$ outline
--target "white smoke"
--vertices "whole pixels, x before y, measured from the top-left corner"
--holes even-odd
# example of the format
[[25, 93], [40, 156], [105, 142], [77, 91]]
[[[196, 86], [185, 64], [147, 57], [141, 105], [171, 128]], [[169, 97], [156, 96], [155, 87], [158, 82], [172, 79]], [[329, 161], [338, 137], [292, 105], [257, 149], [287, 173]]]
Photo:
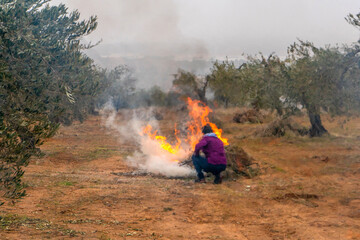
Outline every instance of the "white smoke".
[[88, 56], [95, 60], [96, 64], [106, 68], [113, 68], [119, 65], [129, 65], [134, 71], [134, 75], [138, 80], [136, 85], [140, 88], [150, 88], [156, 84], [165, 90], [170, 89], [173, 78], [173, 74], [177, 72], [178, 68], [202, 74], [207, 72], [212, 65], [205, 42], [201, 39], [192, 37], [192, 35], [184, 35], [180, 20], [181, 18], [177, 3], [172, 0], [60, 0], [53, 0], [52, 4], [56, 5], [62, 2], [71, 9], [79, 9], [82, 18], [86, 19], [92, 15], [98, 16], [98, 27], [93, 33], [83, 38], [84, 43], [92, 42], [95, 43], [102, 39], [103, 41], [97, 46], [85, 51]]
[[143, 125], [149, 124], [154, 127], [158, 126], [157, 121], [152, 116], [152, 109], [148, 109], [139, 113], [134, 110], [130, 119], [122, 120], [118, 120], [118, 115], [114, 107], [109, 103], [107, 103], [101, 112], [104, 124], [111, 133], [117, 135], [121, 144], [126, 140], [129, 141], [135, 141], [139, 147], [139, 149], [126, 159], [129, 165], [143, 171], [150, 173], [162, 175], [169, 177], [186, 177], [195, 175], [195, 171], [188, 166], [181, 166], [175, 160], [181, 161], [185, 159], [189, 156], [190, 152], [181, 149], [176, 155], [170, 153], [161, 148], [159, 142], [145, 135], [141, 134]]

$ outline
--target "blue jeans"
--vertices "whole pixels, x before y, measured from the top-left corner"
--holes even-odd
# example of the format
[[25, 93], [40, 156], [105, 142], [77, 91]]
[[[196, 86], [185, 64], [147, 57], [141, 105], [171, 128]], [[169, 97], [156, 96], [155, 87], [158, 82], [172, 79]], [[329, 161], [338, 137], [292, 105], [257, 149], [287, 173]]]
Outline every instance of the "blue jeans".
[[204, 175], [202, 171], [211, 173], [217, 178], [221, 177], [220, 176], [220, 173], [226, 169], [226, 165], [224, 164], [215, 165], [208, 163], [207, 159], [201, 156], [197, 156], [193, 155], [192, 158], [193, 164], [197, 173], [197, 175], [200, 180], [203, 179], [204, 179]]

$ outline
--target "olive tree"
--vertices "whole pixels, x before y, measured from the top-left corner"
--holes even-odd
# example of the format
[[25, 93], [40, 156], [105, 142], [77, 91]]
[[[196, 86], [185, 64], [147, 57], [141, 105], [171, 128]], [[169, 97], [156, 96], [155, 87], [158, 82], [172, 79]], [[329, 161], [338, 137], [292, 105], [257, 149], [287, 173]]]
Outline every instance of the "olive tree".
[[321, 111], [325, 111], [334, 114], [343, 114], [348, 112], [353, 106], [358, 105], [358, 98], [360, 79], [359, 65], [355, 64], [354, 56], [337, 47], [332, 47], [318, 48], [308, 42], [299, 41], [299, 43], [295, 43], [288, 48], [290, 64], [288, 68], [285, 95], [290, 101], [301, 104], [307, 111], [311, 125], [310, 132], [310, 136], [320, 136], [328, 132], [321, 122]]
[[18, 198], [25, 195], [21, 179], [24, 173], [23, 169], [29, 162], [31, 156], [40, 155], [39, 147], [45, 138], [53, 136], [60, 122], [68, 124], [74, 119], [82, 120], [83, 116], [93, 104], [92, 99], [98, 92], [101, 79], [101, 72], [94, 66], [93, 61], [84, 54], [82, 50], [91, 46], [85, 46], [80, 42], [80, 38], [92, 32], [97, 26], [96, 18], [92, 16], [89, 20], [79, 21], [80, 14], [76, 11], [68, 13], [65, 5], [53, 6], [48, 5], [49, 0], [0, 0], [0, 190], [5, 197]]
[[227, 60], [220, 62], [221, 61], [216, 61], [211, 69], [211, 73], [207, 77], [209, 80], [209, 84], [210, 88], [214, 91], [215, 100], [223, 104], [226, 108], [230, 105], [237, 105], [241, 102], [242, 104], [245, 95], [246, 87], [244, 82], [240, 75], [239, 69], [235, 66], [234, 62]]
[[208, 86], [209, 79], [205, 77], [201, 77], [191, 72], [186, 71], [180, 68], [176, 74], [174, 74], [173, 87], [179, 91], [179, 92], [187, 97], [198, 99], [203, 102], [205, 103], [207, 102], [206, 97], [206, 90]]

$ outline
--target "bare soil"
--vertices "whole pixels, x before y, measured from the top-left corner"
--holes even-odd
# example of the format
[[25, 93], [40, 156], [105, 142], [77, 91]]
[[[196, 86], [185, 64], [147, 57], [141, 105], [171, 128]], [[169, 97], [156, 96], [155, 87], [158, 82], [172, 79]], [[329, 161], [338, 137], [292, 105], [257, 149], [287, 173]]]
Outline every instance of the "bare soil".
[[[58, 134], [41, 146], [46, 156], [32, 161], [26, 169], [24, 180], [28, 186], [26, 197], [14, 204], [8, 203], [0, 207], [0, 239], [249, 239], [253, 240], [282, 239], [360, 239], [360, 118], [337, 118], [323, 117], [324, 124], [332, 136], [317, 138], [293, 136], [260, 138], [251, 137], [253, 132], [263, 124], [238, 124], [232, 122], [233, 110], [219, 110], [215, 113], [222, 119], [225, 137], [229, 137], [230, 143], [239, 145], [261, 165], [261, 174], [251, 179], [242, 178], [225, 180], [221, 185], [212, 185], [212, 177], [208, 178], [206, 184], [195, 184], [192, 179], [169, 179], [162, 177], [129, 174], [135, 170], [127, 165], [124, 159], [136, 149], [134, 143], [120, 143], [117, 138], [102, 125], [100, 117], [91, 117], [83, 123], [76, 123], [69, 127], [61, 127]], [[166, 114], [159, 124], [167, 127], [168, 119]], [[297, 121], [302, 124], [306, 124], [306, 117], [297, 117]]]

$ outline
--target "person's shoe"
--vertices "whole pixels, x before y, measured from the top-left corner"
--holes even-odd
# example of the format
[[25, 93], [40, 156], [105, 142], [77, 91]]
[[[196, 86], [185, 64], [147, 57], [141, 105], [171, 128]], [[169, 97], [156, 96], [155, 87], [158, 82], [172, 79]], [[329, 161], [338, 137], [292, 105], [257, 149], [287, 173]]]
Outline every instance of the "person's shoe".
[[216, 176], [214, 180], [214, 184], [221, 184], [222, 182], [222, 177], [220, 176]]
[[197, 179], [196, 178], [195, 183], [206, 183], [204, 178], [202, 179]]

